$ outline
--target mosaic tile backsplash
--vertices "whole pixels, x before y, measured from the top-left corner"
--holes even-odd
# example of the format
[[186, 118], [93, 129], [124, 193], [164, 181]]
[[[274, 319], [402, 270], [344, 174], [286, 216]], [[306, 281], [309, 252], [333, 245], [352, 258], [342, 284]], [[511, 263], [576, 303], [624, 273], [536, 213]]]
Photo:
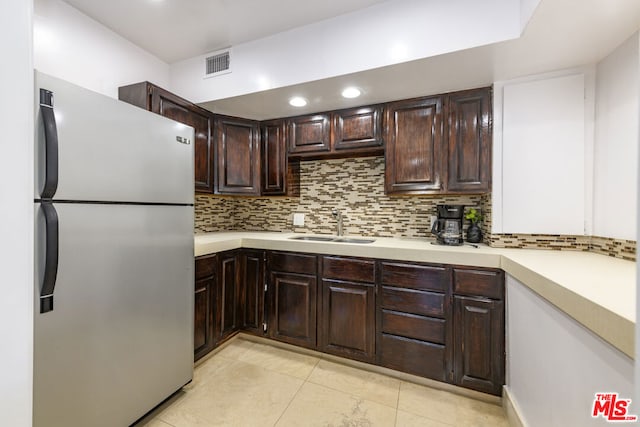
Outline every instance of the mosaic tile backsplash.
[[[491, 195], [437, 196], [420, 196], [392, 197], [384, 195], [384, 157], [370, 157], [366, 158], [309, 161], [300, 162], [300, 197], [217, 197], [197, 195], [195, 206], [195, 232], [234, 231], [280, 231], [331, 234], [336, 233], [336, 221], [331, 214], [333, 207], [343, 212], [344, 234], [380, 237], [430, 237], [430, 216], [435, 214], [437, 204], [461, 204], [479, 209], [483, 217], [482, 226], [485, 243], [495, 247], [591, 251], [633, 261], [636, 259], [636, 241], [587, 236], [509, 234], [491, 234]], [[305, 213], [305, 223], [303, 227], [293, 226], [292, 213]]]
[[[326, 160], [301, 162], [300, 197], [238, 198], [223, 198], [197, 195], [196, 200], [196, 232], [240, 230], [253, 231], [284, 231], [331, 234], [336, 232], [336, 221], [330, 213], [334, 207], [343, 213], [344, 234], [385, 237], [430, 237], [430, 216], [435, 214], [437, 204], [463, 204], [480, 210], [481, 200], [480, 195], [458, 196], [429, 196], [389, 197], [384, 194], [384, 157], [370, 157], [368, 158]], [[292, 213], [305, 213], [305, 227], [292, 226]]]

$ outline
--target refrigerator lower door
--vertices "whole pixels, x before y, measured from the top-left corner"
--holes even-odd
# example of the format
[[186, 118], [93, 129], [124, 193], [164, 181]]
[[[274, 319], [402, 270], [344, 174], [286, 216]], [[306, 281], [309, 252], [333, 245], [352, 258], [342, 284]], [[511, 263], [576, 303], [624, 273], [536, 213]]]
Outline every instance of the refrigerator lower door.
[[34, 427], [128, 426], [193, 378], [193, 297], [194, 287], [192, 223], [193, 211], [192, 207], [54, 203], [58, 219], [58, 261], [52, 311], [41, 314], [39, 296], [46, 254], [44, 216], [40, 204], [36, 204], [36, 294], [34, 328]]

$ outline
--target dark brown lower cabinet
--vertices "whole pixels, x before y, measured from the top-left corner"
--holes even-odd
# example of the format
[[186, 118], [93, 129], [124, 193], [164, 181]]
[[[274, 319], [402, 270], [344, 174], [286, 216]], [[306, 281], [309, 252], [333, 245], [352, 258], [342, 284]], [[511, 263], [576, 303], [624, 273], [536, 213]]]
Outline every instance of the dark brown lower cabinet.
[[393, 335], [383, 333], [381, 336], [381, 347], [382, 351], [381, 358], [383, 366], [409, 373], [441, 381], [446, 381], [446, 354], [444, 345]]
[[213, 340], [214, 322], [215, 294], [217, 278], [217, 255], [209, 255], [197, 258], [195, 262], [195, 290], [194, 313], [194, 360], [198, 360], [214, 348], [214, 338]]
[[451, 270], [443, 265], [430, 265], [392, 261], [382, 261], [380, 266], [381, 280], [378, 316], [378, 362], [383, 366], [409, 373], [442, 381], [450, 380], [451, 358], [450, 318]]
[[266, 260], [264, 251], [244, 250], [240, 252], [240, 300], [239, 313], [242, 319], [241, 325], [244, 330], [259, 335], [263, 335], [264, 311], [265, 262]]
[[216, 345], [226, 339], [231, 335], [238, 330], [240, 316], [238, 314], [240, 268], [239, 255], [238, 251], [231, 251], [219, 254], [219, 270], [217, 292], [215, 316], [216, 329], [214, 339]]
[[455, 384], [480, 391], [500, 395], [504, 381], [504, 301], [492, 300], [482, 298], [454, 296], [454, 341], [455, 345], [454, 354], [454, 380]]
[[322, 280], [322, 304], [320, 342], [320, 349], [326, 352], [370, 362], [374, 360], [375, 352], [375, 285], [333, 280]]
[[269, 304], [267, 304], [269, 317], [268, 326], [268, 333], [271, 338], [297, 345], [310, 348], [317, 348], [317, 274], [318, 256], [310, 254], [274, 251], [268, 251], [267, 256], [267, 264], [269, 272], [267, 296]]
[[265, 252], [256, 250], [234, 250], [211, 255], [197, 257], [195, 263], [194, 341], [194, 359], [198, 360], [241, 329], [262, 335], [264, 318]]
[[310, 348], [315, 348], [317, 343], [316, 326], [316, 319], [317, 281], [315, 276], [304, 275], [292, 273], [272, 272], [269, 289], [272, 293], [272, 300], [270, 336], [281, 341]]
[[242, 330], [288, 343], [370, 363], [500, 396], [504, 382], [505, 346], [504, 303], [504, 271], [497, 269], [468, 267], [288, 252], [241, 249], [196, 258], [196, 267], [194, 348], [196, 360], [238, 331]]

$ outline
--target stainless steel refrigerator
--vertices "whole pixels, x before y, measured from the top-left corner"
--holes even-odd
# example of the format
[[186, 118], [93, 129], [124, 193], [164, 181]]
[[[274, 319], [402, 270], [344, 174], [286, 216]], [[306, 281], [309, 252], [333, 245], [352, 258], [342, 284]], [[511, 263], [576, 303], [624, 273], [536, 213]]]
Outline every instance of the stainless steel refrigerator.
[[35, 218], [35, 249], [34, 390], [34, 425], [40, 427], [107, 426], [128, 426], [191, 380], [193, 371], [193, 307], [194, 289], [193, 210], [194, 194], [192, 128], [58, 79], [36, 72]]

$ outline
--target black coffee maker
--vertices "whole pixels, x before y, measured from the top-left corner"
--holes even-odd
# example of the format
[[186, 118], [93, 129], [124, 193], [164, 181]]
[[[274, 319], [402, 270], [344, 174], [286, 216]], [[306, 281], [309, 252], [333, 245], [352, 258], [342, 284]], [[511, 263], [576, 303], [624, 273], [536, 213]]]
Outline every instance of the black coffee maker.
[[464, 205], [437, 205], [437, 221], [433, 224], [431, 232], [437, 237], [437, 243], [445, 245], [463, 245], [463, 225]]

